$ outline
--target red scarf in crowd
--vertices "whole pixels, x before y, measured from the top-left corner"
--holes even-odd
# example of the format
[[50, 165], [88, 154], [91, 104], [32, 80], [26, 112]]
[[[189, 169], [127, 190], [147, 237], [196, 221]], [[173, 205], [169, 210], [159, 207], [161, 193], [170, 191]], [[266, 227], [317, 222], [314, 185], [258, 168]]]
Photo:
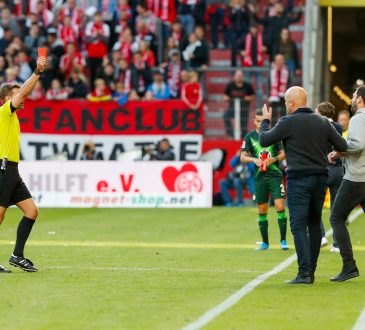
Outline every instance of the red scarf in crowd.
[[272, 68], [270, 72], [271, 84], [270, 96], [269, 101], [273, 102], [277, 102], [280, 101], [280, 98], [284, 97], [285, 93], [287, 89], [289, 75], [289, 71], [287, 69], [285, 65], [283, 65], [280, 70], [273, 62]]
[[159, 11], [157, 15], [163, 22], [168, 22], [171, 24], [173, 23], [176, 17], [176, 7], [174, 1], [175, 0], [161, 0], [160, 3]]
[[[253, 65], [253, 61], [252, 56], [253, 56], [252, 51], [252, 42], [253, 38], [251, 33], [246, 34], [245, 47], [245, 55], [243, 59], [243, 66], [251, 66]], [[256, 56], [258, 66], [263, 66], [263, 41], [262, 34], [258, 33], [256, 38], [257, 46], [257, 58]]]
[[150, 67], [155, 67], [156, 63], [155, 56], [153, 52], [149, 50], [145, 50], [147, 51], [143, 51], [142, 54], [143, 61], [147, 63]]
[[121, 41], [121, 45], [120, 50], [122, 58], [128, 61], [128, 63], [130, 62], [131, 58], [131, 43], [126, 41]]
[[171, 94], [173, 97], [177, 97], [179, 93], [180, 89], [180, 80], [181, 68], [181, 64], [175, 64], [170, 62], [168, 65], [168, 73], [167, 71], [168, 77], [168, 83], [170, 90]]
[[131, 71], [132, 70], [128, 69], [124, 71], [122, 71], [120, 72], [119, 81], [121, 81], [124, 85], [124, 92], [128, 94], [132, 89], [132, 76]]

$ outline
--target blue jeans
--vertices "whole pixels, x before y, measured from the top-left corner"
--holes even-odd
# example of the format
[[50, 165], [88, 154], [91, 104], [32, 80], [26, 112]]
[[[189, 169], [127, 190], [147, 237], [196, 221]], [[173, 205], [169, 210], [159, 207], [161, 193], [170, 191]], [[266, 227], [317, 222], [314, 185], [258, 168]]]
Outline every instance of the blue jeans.
[[227, 179], [221, 179], [219, 182], [220, 189], [222, 198], [225, 204], [233, 202], [229, 193], [229, 189], [235, 189], [237, 196], [237, 203], [242, 203], [243, 201], [243, 183], [241, 179], [242, 178], [234, 178], [233, 180]]
[[193, 32], [195, 24], [195, 21], [193, 16], [189, 14], [185, 15], [179, 15], [180, 20], [186, 34], [188, 36]]
[[292, 233], [294, 237], [294, 242], [298, 259], [298, 269], [300, 274], [314, 273], [316, 269], [321, 243], [321, 226], [320, 228], [322, 210], [325, 197], [325, 192], [327, 184], [327, 175], [314, 175], [296, 179], [287, 179], [287, 198], [290, 217], [290, 225]]

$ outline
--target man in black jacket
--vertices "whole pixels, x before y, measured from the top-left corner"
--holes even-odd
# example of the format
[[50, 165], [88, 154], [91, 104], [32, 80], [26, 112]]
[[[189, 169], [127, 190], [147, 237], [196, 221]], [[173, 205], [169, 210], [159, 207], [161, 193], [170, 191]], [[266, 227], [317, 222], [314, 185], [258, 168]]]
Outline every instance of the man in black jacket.
[[293, 284], [312, 284], [314, 280], [314, 275], [320, 250], [321, 240], [321, 231], [320, 224], [328, 173], [327, 148], [328, 142], [337, 150], [343, 152], [348, 148], [346, 142], [327, 119], [315, 114], [313, 110], [307, 107], [307, 93], [303, 88], [296, 86], [288, 89], [285, 94], [285, 103], [288, 115], [281, 118], [276, 126], [270, 130], [269, 127], [272, 116], [272, 108], [268, 109], [264, 104], [263, 111], [264, 119], [261, 124], [259, 140], [264, 148], [282, 140], [287, 161], [287, 195], [290, 218], [290, 224], [298, 259], [298, 274], [296, 278], [288, 283]]

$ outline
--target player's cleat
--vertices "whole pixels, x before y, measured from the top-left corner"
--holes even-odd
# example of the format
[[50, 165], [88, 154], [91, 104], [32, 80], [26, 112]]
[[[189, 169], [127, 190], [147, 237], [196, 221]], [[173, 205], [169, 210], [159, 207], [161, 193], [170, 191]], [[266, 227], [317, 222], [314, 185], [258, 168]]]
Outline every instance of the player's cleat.
[[1, 264], [0, 266], [0, 273], [11, 273], [11, 270], [4, 268]]
[[333, 246], [330, 248], [330, 252], [332, 252], [339, 253], [340, 251], [339, 247]]
[[38, 270], [33, 264], [30, 260], [23, 257], [19, 257], [12, 255], [9, 260], [10, 265], [15, 266], [13, 267], [18, 267], [25, 271], [30, 272], [37, 272]]
[[280, 246], [283, 251], [284, 249], [284, 251], [289, 249], [289, 247], [286, 240], [282, 240], [280, 243]]
[[324, 247], [328, 245], [328, 241], [326, 237], [322, 237], [321, 243], [321, 247]]
[[266, 243], [262, 242], [258, 248], [256, 248], [257, 251], [264, 250], [265, 250], [269, 249], [269, 245]]

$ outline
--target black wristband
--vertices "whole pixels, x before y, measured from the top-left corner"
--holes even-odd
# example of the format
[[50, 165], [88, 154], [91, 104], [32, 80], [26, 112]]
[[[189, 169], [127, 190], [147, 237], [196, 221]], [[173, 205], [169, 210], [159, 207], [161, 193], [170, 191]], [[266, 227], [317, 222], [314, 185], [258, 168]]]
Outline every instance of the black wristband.
[[44, 72], [41, 71], [37, 68], [34, 70], [34, 74], [36, 75], [40, 75]]

